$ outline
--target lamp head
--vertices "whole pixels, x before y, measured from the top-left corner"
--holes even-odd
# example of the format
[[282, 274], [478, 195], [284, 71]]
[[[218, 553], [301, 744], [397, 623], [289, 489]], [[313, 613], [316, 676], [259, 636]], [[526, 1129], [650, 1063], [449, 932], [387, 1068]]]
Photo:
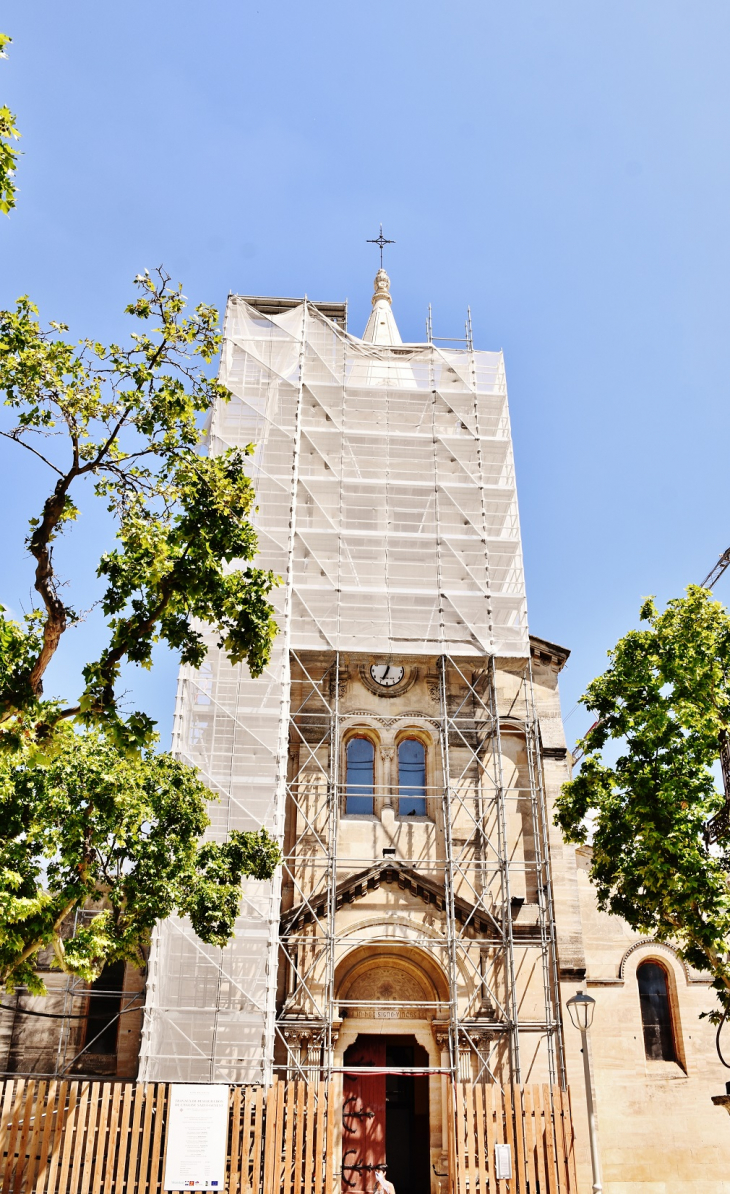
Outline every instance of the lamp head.
[[580, 1032], [586, 1032], [591, 1027], [595, 1006], [595, 1000], [587, 994], [579, 991], [566, 1003], [573, 1024]]

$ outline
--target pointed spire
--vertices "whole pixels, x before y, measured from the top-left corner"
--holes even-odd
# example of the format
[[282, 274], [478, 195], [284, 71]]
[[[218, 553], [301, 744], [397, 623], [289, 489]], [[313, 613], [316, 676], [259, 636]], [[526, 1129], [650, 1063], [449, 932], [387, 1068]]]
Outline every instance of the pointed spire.
[[376, 275], [374, 282], [374, 293], [372, 299], [372, 309], [362, 340], [376, 344], [387, 345], [401, 344], [402, 340], [391, 309], [392, 303], [390, 292], [390, 280], [386, 271], [381, 267]]

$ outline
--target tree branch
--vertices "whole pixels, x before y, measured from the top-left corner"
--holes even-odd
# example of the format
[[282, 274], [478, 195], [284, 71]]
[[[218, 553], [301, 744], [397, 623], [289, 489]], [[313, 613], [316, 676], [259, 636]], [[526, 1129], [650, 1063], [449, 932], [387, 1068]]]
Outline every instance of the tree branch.
[[4, 431], [0, 431], [0, 435], [11, 440], [20, 446], [22, 446], [35, 455], [60, 476], [64, 476], [63, 472], [56, 466], [30, 445], [20, 438], [14, 433], [9, 433]]

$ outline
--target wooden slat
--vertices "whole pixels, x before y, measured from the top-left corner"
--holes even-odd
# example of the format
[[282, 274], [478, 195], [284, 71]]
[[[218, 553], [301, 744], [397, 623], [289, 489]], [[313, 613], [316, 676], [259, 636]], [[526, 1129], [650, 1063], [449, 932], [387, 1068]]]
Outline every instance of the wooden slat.
[[494, 1143], [494, 1107], [495, 1095], [499, 1093], [495, 1085], [489, 1084], [484, 1089], [485, 1111], [485, 1149], [487, 1161], [489, 1188], [490, 1194], [496, 1189]]
[[551, 1094], [554, 1118], [556, 1139], [556, 1153], [558, 1176], [558, 1183], [560, 1194], [568, 1194], [569, 1188], [569, 1179], [567, 1153], [565, 1138], [565, 1126], [562, 1104], [561, 1092], [559, 1086], [552, 1086]]
[[256, 1093], [253, 1141], [253, 1148], [251, 1158], [251, 1186], [252, 1194], [260, 1194], [262, 1187], [262, 1164], [261, 1157], [262, 1149], [264, 1094], [263, 1088], [259, 1088]]
[[129, 1129], [133, 1088], [132, 1083], [125, 1083], [123, 1091], [119, 1136], [115, 1183], [113, 1187], [115, 1194], [121, 1194], [124, 1187], [126, 1167], [129, 1154]]
[[83, 1081], [77, 1084], [78, 1099], [76, 1117], [75, 1143], [73, 1150], [72, 1165], [69, 1173], [68, 1182], [69, 1190], [76, 1194], [81, 1180], [81, 1171], [84, 1160], [87, 1155], [87, 1124], [92, 1083]]
[[303, 1194], [313, 1194], [314, 1159], [315, 1139], [316, 1106], [315, 1097], [315, 1084], [312, 1080], [307, 1083], [306, 1100], [306, 1132], [304, 1140], [303, 1166], [302, 1170]]
[[[165, 1122], [167, 1085], [159, 1083], [154, 1085], [155, 1120], [152, 1153], [148, 1188], [151, 1194], [158, 1194], [162, 1185], [162, 1178], [160, 1174], [160, 1159], [163, 1123]], [[111, 1190], [108, 1194], [114, 1194]]]
[[327, 1110], [325, 1162], [325, 1194], [333, 1194], [334, 1174], [334, 1162], [336, 1109], [335, 1088], [335, 1082], [330, 1080], [327, 1093]]
[[97, 1121], [100, 1101], [102, 1094], [102, 1083], [94, 1083], [89, 1093], [89, 1103], [88, 1118], [86, 1128], [85, 1154], [82, 1178], [78, 1188], [78, 1194], [89, 1194], [92, 1173], [95, 1165], [98, 1145], [97, 1128]]
[[515, 1166], [517, 1174], [517, 1188], [520, 1194], [527, 1194], [527, 1175], [525, 1161], [524, 1115], [522, 1104], [522, 1089], [518, 1086], [512, 1085], [512, 1101], [514, 1112], [515, 1154]]
[[456, 1194], [466, 1194], [463, 1170], [463, 1133], [464, 1127], [463, 1100], [461, 1096], [461, 1083], [457, 1080], [452, 1083], [451, 1093], [452, 1107], [451, 1113], [453, 1118], [455, 1147], [454, 1160], [454, 1170]]
[[38, 1082], [33, 1127], [28, 1146], [28, 1160], [26, 1172], [25, 1189], [29, 1194], [36, 1189], [36, 1177], [39, 1161], [40, 1142], [45, 1121], [45, 1108], [49, 1083], [46, 1079]]
[[254, 1125], [255, 1105], [258, 1094], [258, 1089], [246, 1087], [245, 1094], [241, 1133], [240, 1194], [251, 1194], [254, 1186], [254, 1175], [251, 1167], [254, 1135]]
[[27, 1146], [32, 1124], [34, 1103], [37, 1095], [37, 1082], [30, 1081], [27, 1086], [25, 1093], [24, 1105], [20, 1110], [20, 1115], [22, 1126], [18, 1137], [17, 1146], [18, 1159], [13, 1173], [14, 1180], [12, 1186], [13, 1194], [20, 1194], [21, 1185], [25, 1176], [27, 1157]]
[[296, 1141], [293, 1180], [293, 1194], [302, 1194], [303, 1182], [304, 1138], [304, 1124], [306, 1089], [307, 1083], [301, 1079], [297, 1084], [296, 1113]]
[[254, 1102], [256, 1095], [256, 1089], [247, 1086], [242, 1093], [242, 1105], [239, 1148], [240, 1156], [237, 1183], [233, 1188], [234, 1194], [237, 1189], [242, 1194], [251, 1194], [251, 1179], [249, 1175], [253, 1129]]
[[276, 1125], [274, 1143], [274, 1190], [280, 1193], [283, 1185], [283, 1162], [282, 1162], [284, 1135], [286, 1128], [285, 1100], [288, 1090], [288, 1085], [286, 1079], [281, 1079], [278, 1086], [276, 1113]]
[[7, 1156], [2, 1190], [2, 1194], [9, 1194], [15, 1171], [15, 1156], [19, 1129], [21, 1124], [26, 1095], [26, 1081], [22, 1079], [16, 1079], [13, 1100], [10, 1110], [10, 1125], [6, 1141]]
[[536, 1138], [532, 1092], [530, 1086], [524, 1086], [523, 1094], [525, 1138], [527, 1178], [531, 1192], [537, 1188], [536, 1147]]
[[326, 1105], [326, 1087], [324, 1082], [320, 1080], [317, 1087], [316, 1098], [316, 1138], [313, 1132], [313, 1150], [311, 1170], [312, 1174], [312, 1186], [313, 1194], [322, 1194], [324, 1185], [323, 1178], [323, 1166], [325, 1145]]
[[292, 1155], [295, 1133], [295, 1100], [297, 1083], [290, 1079], [286, 1084], [286, 1095], [284, 1129], [284, 1142], [283, 1168], [280, 1188], [283, 1194], [291, 1194], [292, 1188]]
[[228, 1160], [227, 1182], [226, 1187], [230, 1194], [237, 1194], [241, 1186], [243, 1163], [243, 1152], [248, 1144], [248, 1125], [245, 1117], [248, 1109], [248, 1087], [243, 1092], [240, 1087], [235, 1087], [230, 1105], [230, 1146]]
[[139, 1166], [139, 1176], [136, 1194], [146, 1194], [149, 1188], [149, 1175], [150, 1143], [153, 1129], [152, 1114], [154, 1099], [154, 1085], [145, 1083], [144, 1092], [144, 1114]]
[[[496, 1086], [494, 1088], [494, 1133], [491, 1153], [494, 1155], [494, 1149], [495, 1145], [505, 1143], [504, 1126], [504, 1098], [502, 1090]], [[508, 1194], [508, 1183], [507, 1179], [495, 1179], [495, 1188], [499, 1194]]]
[[474, 1087], [472, 1083], [466, 1083], [464, 1089], [466, 1113], [468, 1177], [470, 1194], [474, 1194], [475, 1188], [477, 1167], [476, 1158], [477, 1153], [474, 1117]]
[[266, 1114], [264, 1164], [264, 1194], [277, 1194], [278, 1164], [276, 1157], [277, 1121], [283, 1096], [284, 1085], [281, 1078], [275, 1078], [266, 1096]]
[[276, 1108], [278, 1100], [278, 1091], [279, 1079], [275, 1077], [272, 1085], [267, 1092], [266, 1103], [265, 1138], [263, 1186], [263, 1194], [273, 1194], [274, 1189], [273, 1174], [273, 1158], [275, 1151], [275, 1130]]
[[545, 1159], [545, 1129], [540, 1088], [536, 1083], [532, 1088], [535, 1119], [536, 1159], [537, 1179], [541, 1191], [547, 1191], [547, 1185]]
[[488, 1179], [487, 1140], [484, 1110], [484, 1083], [479, 1083], [475, 1088], [475, 1104], [476, 1138], [477, 1147], [476, 1164], [478, 1168], [480, 1194], [486, 1194]]
[[137, 1180], [137, 1166], [138, 1154], [141, 1132], [140, 1128], [145, 1099], [145, 1087], [141, 1084], [133, 1084], [133, 1103], [132, 1110], [129, 1155], [127, 1170], [126, 1188], [127, 1194], [135, 1194], [138, 1189]]
[[[505, 1131], [506, 1143], [509, 1145], [512, 1161], [513, 1173], [517, 1167], [517, 1160], [515, 1144], [515, 1133], [514, 1116], [512, 1098], [512, 1091], [510, 1087], [506, 1085], [504, 1089], [505, 1125]], [[513, 1181], [510, 1187], [513, 1191], [517, 1189], [517, 1183], [513, 1177]]]
[[64, 1134], [66, 1118], [66, 1104], [68, 1095], [69, 1085], [68, 1081], [61, 1081], [58, 1087], [56, 1095], [56, 1111], [50, 1157], [48, 1169], [48, 1179], [47, 1188], [48, 1194], [53, 1194], [56, 1189], [56, 1177], [63, 1150]]
[[459, 1122], [459, 1156], [460, 1194], [469, 1194], [469, 1153], [467, 1107], [467, 1082], [457, 1082], [458, 1092], [457, 1096], [459, 1109], [457, 1113]]
[[113, 1087], [108, 1117], [108, 1129], [105, 1140], [100, 1139], [97, 1166], [101, 1163], [102, 1171], [102, 1183], [100, 1189], [104, 1194], [113, 1194], [115, 1186], [115, 1163], [117, 1144], [117, 1133], [121, 1092], [120, 1085], [116, 1082]]
[[52, 1080], [49, 1085], [48, 1096], [46, 1102], [42, 1136], [39, 1148], [39, 1155], [35, 1179], [34, 1194], [44, 1194], [48, 1173], [50, 1151], [52, 1147], [55, 1119], [56, 1099], [58, 1084], [56, 1080]]
[[78, 1100], [78, 1083], [71, 1082], [69, 1086], [68, 1097], [68, 1107], [63, 1123], [63, 1148], [58, 1179], [58, 1194], [67, 1194], [68, 1175], [75, 1135], [76, 1111]]
[[92, 1194], [100, 1194], [104, 1175], [107, 1131], [112, 1091], [110, 1083], [102, 1083], [101, 1087], [97, 1118], [95, 1157], [93, 1175]]
[[549, 1194], [559, 1194], [556, 1165], [552, 1109], [552, 1104], [549, 1086], [543, 1084], [542, 1090], [545, 1127], [547, 1181]]
[[569, 1089], [563, 1092], [563, 1106], [567, 1108], [569, 1119], [569, 1151], [568, 1156], [570, 1180], [570, 1194], [578, 1194], [578, 1187], [576, 1167], [576, 1159], [575, 1138], [572, 1111], [572, 1097]]
[[15, 1081], [11, 1079], [4, 1082], [4, 1088], [0, 1124], [0, 1160], [2, 1183], [0, 1189], [4, 1189], [6, 1169], [10, 1162], [6, 1157], [9, 1136], [13, 1119], [12, 1109], [15, 1093]]
[[30, 1136], [31, 1127], [33, 1116], [33, 1105], [36, 1099], [37, 1083], [32, 1081], [26, 1084], [23, 1106], [19, 1110], [19, 1119], [20, 1129], [16, 1146], [18, 1157], [17, 1161], [13, 1168], [11, 1188], [14, 1194], [20, 1194], [20, 1186], [22, 1186], [27, 1160], [27, 1140]]

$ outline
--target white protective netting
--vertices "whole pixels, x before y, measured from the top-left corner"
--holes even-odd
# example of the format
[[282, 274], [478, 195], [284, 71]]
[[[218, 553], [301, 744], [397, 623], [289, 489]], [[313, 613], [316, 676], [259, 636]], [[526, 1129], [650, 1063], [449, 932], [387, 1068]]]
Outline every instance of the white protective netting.
[[[336, 650], [374, 655], [529, 656], [521, 546], [504, 367], [502, 353], [442, 349], [431, 344], [385, 347], [351, 337], [309, 303], [269, 317], [235, 296], [228, 303], [221, 378], [234, 397], [213, 412], [210, 450], [255, 442], [252, 470], [258, 501], [259, 566], [273, 569], [285, 581], [275, 595], [280, 632], [271, 664], [262, 678], [252, 681], [245, 667], [232, 668], [214, 646], [201, 671], [181, 670], [173, 745], [178, 755], [196, 765], [220, 801], [211, 805], [212, 834], [221, 841], [229, 830], [264, 826], [281, 835], [289, 716], [289, 648]], [[148, 1080], [250, 1082], [269, 1078], [273, 1050], [279, 883], [248, 883], [234, 941], [223, 952], [201, 945], [186, 922], [169, 919], [157, 928], [151, 958], [140, 1077]]]

